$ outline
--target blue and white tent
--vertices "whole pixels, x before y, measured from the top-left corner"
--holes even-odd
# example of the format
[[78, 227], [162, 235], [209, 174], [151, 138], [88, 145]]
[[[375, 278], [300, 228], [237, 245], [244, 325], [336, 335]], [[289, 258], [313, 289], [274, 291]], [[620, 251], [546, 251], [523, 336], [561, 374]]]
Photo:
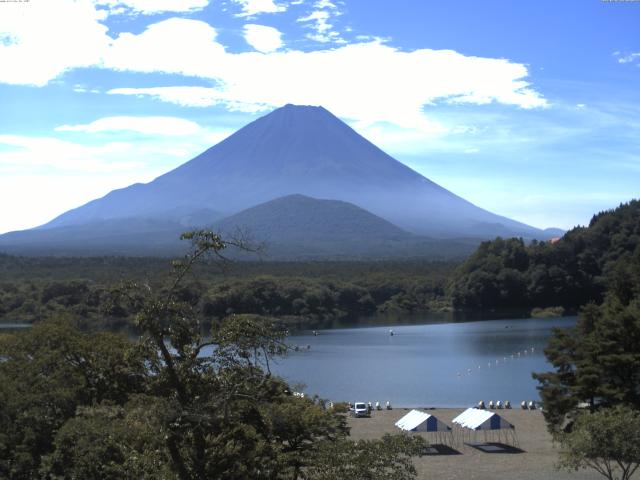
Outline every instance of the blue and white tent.
[[515, 426], [507, 421], [495, 412], [474, 408], [469, 408], [456, 417], [452, 421], [463, 441], [467, 440], [471, 442], [477, 443], [477, 432], [484, 432], [484, 439], [485, 443], [489, 441], [504, 443], [510, 443], [517, 447], [518, 442], [515, 432]]
[[452, 435], [452, 428], [442, 422], [434, 416], [418, 410], [412, 410], [395, 423], [395, 426], [405, 431], [417, 432], [434, 433], [436, 434], [436, 440], [442, 443], [446, 443], [447, 433]]

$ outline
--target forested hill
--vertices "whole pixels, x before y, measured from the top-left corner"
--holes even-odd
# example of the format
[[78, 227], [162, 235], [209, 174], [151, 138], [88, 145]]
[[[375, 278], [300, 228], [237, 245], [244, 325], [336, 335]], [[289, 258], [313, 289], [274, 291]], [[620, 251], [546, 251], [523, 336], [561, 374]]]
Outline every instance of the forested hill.
[[476, 252], [456, 270], [450, 286], [450, 293], [454, 308], [548, 307], [557, 306], [574, 309], [590, 302], [601, 303], [606, 288], [615, 287], [618, 291], [633, 288], [630, 284], [626, 286], [631, 259], [640, 255], [640, 201], [634, 200], [615, 209], [599, 213], [592, 218], [588, 227], [577, 227], [567, 233], [557, 242], [533, 242], [528, 246], [520, 239], [498, 239], [482, 243]]

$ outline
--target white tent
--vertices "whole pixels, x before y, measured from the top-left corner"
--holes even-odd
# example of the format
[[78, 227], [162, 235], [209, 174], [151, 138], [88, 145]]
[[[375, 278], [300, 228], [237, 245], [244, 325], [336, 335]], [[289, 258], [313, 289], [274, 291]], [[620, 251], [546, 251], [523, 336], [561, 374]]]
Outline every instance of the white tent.
[[418, 410], [412, 410], [395, 423], [395, 426], [405, 431], [420, 432], [435, 433], [437, 441], [442, 443], [446, 443], [447, 433], [452, 435], [452, 428], [442, 422], [434, 416]]
[[485, 443], [489, 441], [509, 443], [516, 447], [518, 442], [514, 426], [495, 412], [474, 408], [469, 408], [452, 420], [455, 427], [458, 427], [458, 431], [464, 441], [466, 438], [471, 443], [473, 435], [473, 442], [477, 444], [477, 432], [484, 432], [484, 439]]

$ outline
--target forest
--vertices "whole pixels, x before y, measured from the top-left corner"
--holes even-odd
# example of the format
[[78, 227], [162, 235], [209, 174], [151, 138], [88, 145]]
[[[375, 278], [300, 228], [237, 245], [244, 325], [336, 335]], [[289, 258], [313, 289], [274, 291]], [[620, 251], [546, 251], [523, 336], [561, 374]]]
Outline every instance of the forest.
[[[292, 327], [319, 328], [332, 325], [335, 321], [350, 322], [374, 315], [387, 315], [389, 319], [414, 314], [449, 311], [472, 312], [506, 310], [525, 317], [535, 308], [562, 307], [567, 313], [574, 313], [589, 302], [602, 303], [607, 287], [624, 283], [630, 261], [640, 247], [640, 201], [633, 201], [595, 215], [588, 226], [574, 228], [557, 241], [525, 243], [521, 238], [497, 239], [485, 242], [463, 263], [417, 261], [319, 262], [270, 262], [266, 261], [218, 262], [206, 261], [194, 267], [193, 273], [181, 288], [182, 299], [189, 302], [207, 325], [233, 313], [275, 316]], [[84, 329], [121, 329], [130, 326], [132, 313], [113, 296], [123, 283], [131, 281], [161, 284], [167, 273], [168, 259], [124, 257], [67, 258], [61, 257], [20, 257], [0, 254], [0, 323], [31, 323], [64, 312], [75, 316]]]
[[[295, 480], [330, 480], [357, 478], [410, 480], [417, 476], [410, 457], [424, 454], [425, 439], [402, 434], [357, 443], [349, 439], [345, 404], [329, 405], [321, 399], [296, 396], [283, 380], [270, 374], [269, 361], [287, 353], [286, 333], [271, 318], [254, 315], [229, 315], [206, 335], [201, 332], [199, 315], [181, 287], [202, 255], [225, 248], [219, 237], [208, 231], [182, 235], [193, 242], [193, 249], [184, 259], [174, 262], [165, 282], [154, 286], [133, 281], [112, 292], [114, 298], [130, 312], [140, 336], [133, 338], [111, 332], [81, 332], [72, 314], [59, 313], [20, 332], [0, 333], [0, 478], [23, 480], [36, 478], [57, 479], [165, 479], [198, 480], [205, 478]], [[203, 353], [208, 346], [214, 346], [210, 354]]]
[[632, 257], [640, 252], [640, 201], [634, 200], [613, 210], [602, 212], [594, 216], [587, 227], [574, 228], [555, 242], [532, 242], [527, 245], [520, 239], [497, 239], [483, 243], [453, 274], [448, 290], [452, 306], [457, 309], [496, 309], [506, 307], [548, 307], [559, 306], [574, 312], [588, 303], [602, 303], [607, 288], [625, 282]]
[[[432, 309], [562, 305], [582, 308], [577, 326], [570, 330], [556, 330], [545, 352], [554, 370], [536, 373], [548, 427], [562, 447], [561, 464], [570, 469], [599, 466], [605, 446], [593, 432], [608, 431], [623, 432], [611, 456], [631, 474], [638, 468], [636, 442], [627, 456], [627, 439], [638, 433], [640, 352], [640, 203], [633, 202], [595, 216], [588, 227], [574, 229], [558, 242], [525, 244], [521, 239], [498, 239], [485, 243], [462, 265], [443, 263], [227, 264], [218, 257], [208, 261], [200, 254], [224, 251], [224, 241], [212, 232], [193, 232], [183, 236], [193, 243], [189, 254], [176, 261], [117, 258], [79, 259], [0, 257], [2, 321], [31, 322], [34, 328], [0, 334], [0, 477], [12, 479], [43, 478], [167, 478], [174, 479], [237, 478], [336, 480], [344, 478], [413, 479], [417, 475], [410, 458], [424, 454], [423, 438], [399, 435], [363, 442], [350, 441], [343, 404], [331, 406], [319, 398], [298, 398], [284, 381], [271, 375], [269, 361], [287, 352], [286, 331], [291, 325], [310, 326], [332, 318]], [[135, 327], [135, 338], [104, 330]], [[200, 353], [209, 346], [215, 347], [207, 357]], [[586, 401], [591, 415], [579, 407]]]
[[[321, 327], [337, 320], [354, 321], [359, 318], [379, 314], [390, 315], [407, 314], [446, 309], [445, 290], [455, 263], [413, 262], [310, 262], [306, 263], [246, 262], [230, 263], [202, 262], [181, 288], [181, 298], [188, 301], [206, 323], [215, 322], [232, 313], [255, 314], [276, 316], [293, 327]], [[154, 285], [161, 284], [168, 271], [168, 259], [114, 257], [65, 259], [52, 257], [16, 257], [5, 255], [0, 257], [0, 317], [4, 323], [31, 323], [64, 312], [78, 318], [83, 328], [119, 330], [130, 325], [131, 312], [115, 298], [114, 293], [124, 283], [134, 280]]]

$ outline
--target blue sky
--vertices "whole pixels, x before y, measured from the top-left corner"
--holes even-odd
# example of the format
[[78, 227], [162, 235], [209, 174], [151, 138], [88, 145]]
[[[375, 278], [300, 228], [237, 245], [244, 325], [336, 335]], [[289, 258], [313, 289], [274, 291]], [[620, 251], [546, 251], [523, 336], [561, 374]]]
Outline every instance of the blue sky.
[[398, 159], [444, 187], [486, 209], [540, 227], [568, 227], [587, 223], [593, 214], [640, 195], [640, 1], [562, 0], [504, 1], [259, 0], [32, 0], [0, 4], [0, 232], [33, 227], [92, 199], [135, 182], [146, 182], [186, 161], [250, 121], [285, 103], [323, 105]]

